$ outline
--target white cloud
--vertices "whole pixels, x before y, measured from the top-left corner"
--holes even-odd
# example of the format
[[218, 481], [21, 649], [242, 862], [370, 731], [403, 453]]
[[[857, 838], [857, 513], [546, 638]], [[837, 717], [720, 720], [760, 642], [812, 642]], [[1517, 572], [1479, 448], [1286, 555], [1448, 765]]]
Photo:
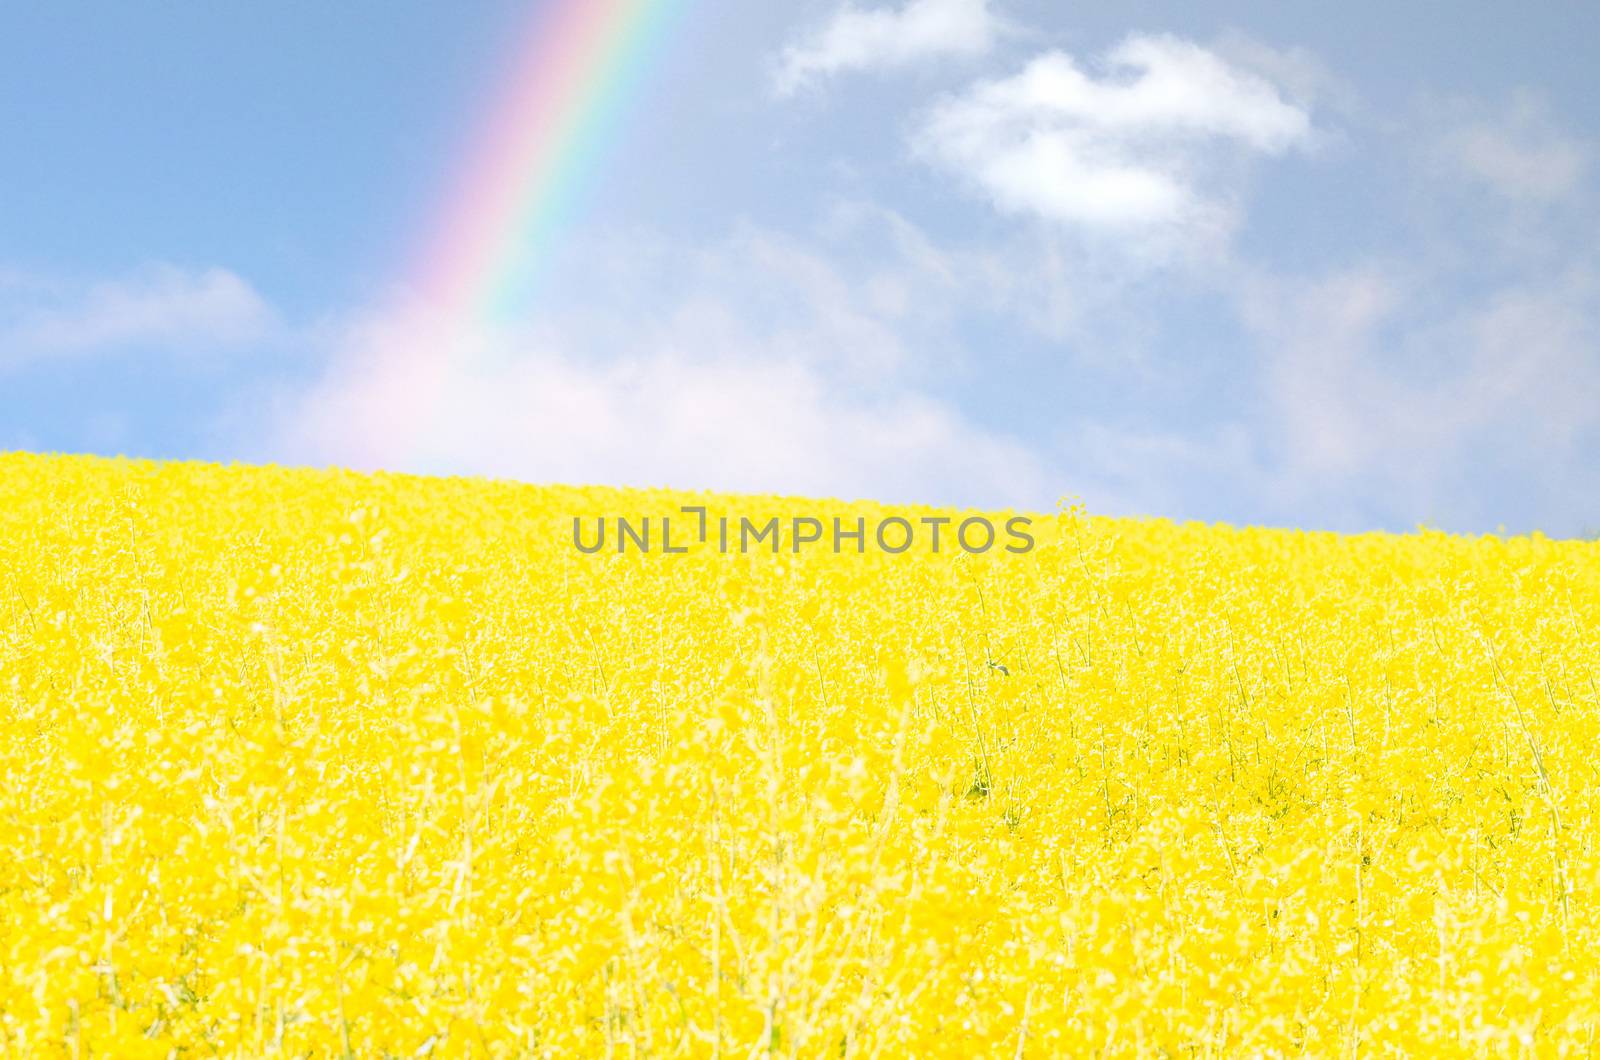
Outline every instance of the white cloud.
[[[1371, 510], [1432, 517], [1467, 525], [1494, 525], [1492, 501], [1472, 488], [1486, 475], [1507, 475], [1522, 482], [1592, 483], [1595, 477], [1589, 458], [1600, 424], [1600, 281], [1586, 270], [1503, 288], [1474, 303], [1432, 298], [1427, 285], [1395, 269], [1368, 265], [1311, 281], [1267, 280], [1258, 283], [1242, 303], [1247, 322], [1263, 342], [1262, 386], [1280, 439], [1279, 488], [1303, 507], [1308, 497], [1361, 496]], [[1558, 485], [1539, 500], [1548, 510], [1517, 512], [1522, 519], [1571, 517], [1570, 502]]]
[[790, 95], [824, 77], [846, 71], [903, 67], [927, 59], [981, 55], [991, 49], [999, 28], [986, 0], [910, 0], [899, 8], [861, 8], [848, 3], [838, 9], [826, 23], [783, 51], [773, 81], [779, 95]]
[[1210, 44], [1210, 50], [1231, 66], [1258, 74], [1280, 88], [1289, 99], [1306, 108], [1314, 106], [1331, 108], [1343, 114], [1353, 114], [1361, 109], [1357, 92], [1350, 84], [1336, 74], [1311, 50], [1301, 46], [1275, 46], [1237, 29], [1228, 29], [1221, 34]]
[[1040, 226], [1024, 226], [981, 239], [955, 243], [937, 242], [903, 215], [880, 205], [855, 200], [835, 206], [824, 227], [830, 251], [839, 259], [862, 261], [888, 258], [887, 263], [851, 278], [859, 299], [895, 297], [904, 308], [894, 322], [916, 349], [921, 368], [970, 356], [961, 348], [959, 317], [980, 322], [993, 343], [1001, 329], [1024, 341], [1048, 343], [1052, 360], [1127, 369], [1146, 356], [1152, 333], [1150, 315], [1139, 306], [1135, 291], [1142, 279], [1123, 262]]
[[960, 175], [987, 196], [997, 209], [1099, 234], [1159, 242], [1157, 235], [1186, 239], [1227, 229], [1230, 205], [1220, 181], [1230, 163], [1254, 155], [1276, 155], [1311, 142], [1312, 126], [1308, 110], [1288, 100], [1263, 76], [1232, 66], [1203, 47], [1168, 36], [1131, 36], [1104, 57], [1101, 77], [1084, 72], [1069, 55], [1053, 51], [1039, 56], [1013, 77], [980, 83], [932, 108], [914, 138], [920, 155]]
[[[932, 363], [923, 343], [926, 293], [942, 284], [933, 265], [899, 268], [892, 260], [846, 273], [817, 250], [768, 232], [747, 229], [714, 247], [662, 256], [675, 281], [654, 303], [637, 301], [638, 291], [662, 292], [662, 278], [637, 255], [613, 272], [614, 311], [599, 316], [546, 317], [526, 330], [465, 334], [406, 311], [375, 313], [355, 322], [341, 340], [326, 374], [282, 409], [272, 458], [373, 468], [496, 475], [530, 481], [697, 488], [945, 503], [1049, 507], [1056, 497], [1040, 458], [1003, 432], [987, 429], [918, 384]], [[619, 291], [614, 277], [631, 268], [635, 281]]]
[[1264, 381], [1286, 442], [1285, 461], [1311, 482], [1367, 470], [1396, 441], [1395, 432], [1404, 430], [1405, 420], [1393, 418], [1404, 404], [1389, 393], [1378, 341], [1380, 328], [1389, 321], [1403, 297], [1401, 281], [1375, 268], [1348, 271], [1305, 284], [1264, 280], [1247, 295], [1243, 307], [1248, 324], [1262, 337], [1267, 350]]
[[1443, 161], [1511, 200], [1527, 202], [1550, 202], [1571, 195], [1585, 179], [1593, 154], [1587, 145], [1561, 131], [1540, 98], [1528, 92], [1518, 92], [1500, 113], [1480, 114], [1461, 120], [1441, 135], [1436, 147]]
[[34, 360], [158, 346], [165, 350], [232, 347], [256, 338], [269, 326], [273, 315], [263, 298], [245, 281], [226, 269], [187, 270], [157, 263], [121, 278], [81, 285], [42, 281], [14, 274], [0, 284], [0, 368]]
[[661, 354], [596, 367], [559, 354], [520, 351], [491, 367], [457, 362], [438, 367], [384, 355], [381, 348], [343, 367], [309, 396], [295, 434], [299, 449], [318, 460], [358, 466], [489, 474], [531, 481], [694, 488], [901, 500], [941, 499], [975, 503], [1042, 502], [1038, 470], [1021, 446], [977, 432], [949, 407], [914, 394], [861, 402], [808, 366], [791, 362], [759, 365], [735, 361], [689, 363]]

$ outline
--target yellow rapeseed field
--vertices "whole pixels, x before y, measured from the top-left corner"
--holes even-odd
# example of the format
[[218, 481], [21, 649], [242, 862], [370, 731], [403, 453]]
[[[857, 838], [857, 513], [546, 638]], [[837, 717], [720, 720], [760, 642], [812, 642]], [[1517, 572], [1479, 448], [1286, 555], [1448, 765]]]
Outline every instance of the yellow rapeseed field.
[[572, 519], [678, 512], [882, 517], [875, 505], [19, 455], [0, 459], [0, 1051], [14, 1056], [926, 1056], [1587, 1055], [1600, 1029], [1600, 545], [1529, 538], [1305, 533], [1093, 518], [1071, 509], [1035, 517], [1030, 553], [780, 551], [586, 554], [572, 546]]

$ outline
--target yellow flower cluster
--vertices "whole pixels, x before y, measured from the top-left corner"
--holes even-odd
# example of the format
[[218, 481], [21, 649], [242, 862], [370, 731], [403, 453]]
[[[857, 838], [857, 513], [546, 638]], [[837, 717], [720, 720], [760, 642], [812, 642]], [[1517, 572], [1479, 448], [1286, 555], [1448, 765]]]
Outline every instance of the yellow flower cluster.
[[[1073, 510], [1034, 519], [1032, 552], [581, 553], [571, 521], [735, 507], [715, 496], [19, 455], [0, 457], [0, 1046], [6, 1055], [293, 1056], [927, 1056], [1558, 1055], [1591, 1051], [1600, 1027], [1600, 545], [1529, 538], [1318, 534], [1092, 518]], [[895, 516], [877, 505], [737, 497], [742, 514], [820, 519]]]

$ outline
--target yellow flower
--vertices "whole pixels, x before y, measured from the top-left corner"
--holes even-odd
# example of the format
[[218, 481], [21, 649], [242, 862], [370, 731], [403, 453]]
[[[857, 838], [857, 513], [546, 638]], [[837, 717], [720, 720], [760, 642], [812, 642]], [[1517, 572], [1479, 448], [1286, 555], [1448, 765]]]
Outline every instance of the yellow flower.
[[[1312, 534], [1095, 518], [1076, 508], [1035, 522], [1032, 553], [718, 551], [715, 521], [955, 516], [879, 505], [15, 455], [0, 455], [0, 1054], [13, 1055], [854, 1055], [1330, 1055], [1379, 1050], [1439, 1056], [1585, 1053], [1600, 1027], [1596, 752], [1600, 750], [1600, 546], [1544, 539]], [[712, 545], [673, 555], [574, 550], [570, 518], [667, 515], [706, 505]]]

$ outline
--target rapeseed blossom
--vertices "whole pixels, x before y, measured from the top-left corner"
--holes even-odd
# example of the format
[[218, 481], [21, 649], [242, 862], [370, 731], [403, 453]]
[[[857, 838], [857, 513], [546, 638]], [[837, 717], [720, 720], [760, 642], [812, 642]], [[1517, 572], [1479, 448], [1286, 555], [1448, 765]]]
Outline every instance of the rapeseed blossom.
[[1529, 538], [1307, 533], [1089, 517], [1075, 508], [1033, 518], [1031, 552], [585, 554], [572, 546], [572, 522], [704, 506], [790, 520], [906, 515], [879, 505], [11, 454], [0, 460], [0, 1040], [7, 1055], [429, 1056], [714, 1055], [964, 1056], [1548, 1055], [1591, 1051], [1599, 1024], [1600, 545]]

